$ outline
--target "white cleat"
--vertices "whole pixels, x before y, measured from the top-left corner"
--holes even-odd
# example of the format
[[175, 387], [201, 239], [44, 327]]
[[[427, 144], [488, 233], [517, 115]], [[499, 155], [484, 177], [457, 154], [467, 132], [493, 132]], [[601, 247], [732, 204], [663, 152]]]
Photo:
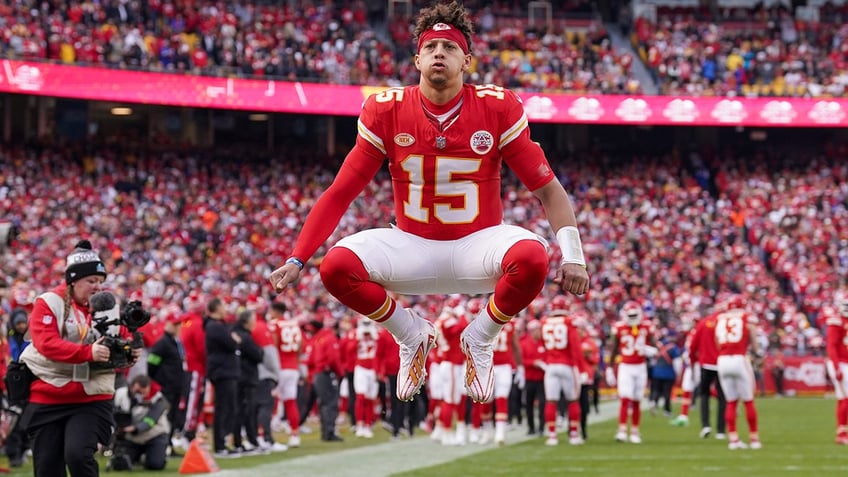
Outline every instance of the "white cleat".
[[467, 393], [474, 402], [482, 403], [489, 402], [492, 398], [494, 385], [493, 362], [493, 343], [481, 342], [470, 336], [470, 327], [466, 327], [460, 338], [461, 349], [466, 357], [465, 386]]
[[400, 348], [400, 365], [396, 391], [398, 399], [402, 401], [411, 401], [425, 383], [427, 374], [426, 370], [428, 353], [436, 346], [436, 332], [432, 323], [420, 317], [411, 310], [407, 310], [420, 327], [418, 333], [407, 343], [398, 343]]
[[698, 435], [702, 438], [707, 438], [710, 434], [712, 432], [711, 427], [707, 426], [708, 427], [703, 427]]
[[744, 442], [740, 440], [736, 441], [730, 441], [728, 444], [728, 449], [731, 450], [740, 450], [749, 449], [748, 445]]
[[558, 438], [555, 436], [551, 436], [546, 439], [545, 444], [547, 446], [557, 446], [559, 443]]
[[715, 438], [718, 440], [725, 440], [727, 437], [725, 433], [716, 433]]
[[301, 439], [299, 435], [291, 435], [288, 440], [288, 444], [287, 444], [289, 448], [295, 448], [300, 447], [301, 443]]
[[500, 428], [495, 430], [494, 441], [496, 445], [501, 446], [505, 445], [505, 433], [503, 428]]
[[627, 442], [628, 439], [625, 431], [618, 431], [615, 435], [615, 441], [620, 442]]
[[569, 437], [569, 445], [575, 446], [579, 446], [584, 444], [586, 442], [579, 436]]
[[750, 445], [750, 449], [754, 450], [758, 450], [763, 448], [762, 443], [758, 440], [751, 440]]
[[633, 444], [641, 444], [642, 440], [640, 434], [636, 433], [631, 433], [629, 437], [629, 442]]

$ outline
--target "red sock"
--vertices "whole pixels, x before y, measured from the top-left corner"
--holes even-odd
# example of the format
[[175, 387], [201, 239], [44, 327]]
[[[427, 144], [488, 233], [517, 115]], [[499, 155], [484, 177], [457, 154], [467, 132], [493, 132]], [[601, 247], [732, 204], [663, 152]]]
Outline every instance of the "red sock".
[[848, 426], [848, 398], [838, 400], [837, 406], [837, 410], [836, 415], [837, 425], [841, 427]]
[[688, 391], [683, 392], [681, 408], [680, 414], [684, 416], [688, 416], [689, 409], [691, 404], [691, 398], [692, 392]]
[[452, 404], [447, 403], [446, 401], [442, 401], [440, 412], [439, 421], [441, 425], [444, 429], [448, 429], [452, 428], [454, 413], [456, 412], [457, 406]]
[[631, 401], [632, 406], [632, 410], [631, 423], [632, 427], [637, 428], [639, 427], [641, 419], [641, 409], [640, 405], [641, 405], [640, 401]]
[[300, 416], [296, 400], [285, 400], [284, 403], [285, 412], [289, 425], [292, 430], [292, 434], [297, 434], [299, 428]]
[[495, 420], [498, 421], [507, 421], [508, 417], [508, 405], [507, 398], [497, 398], [494, 400]]
[[473, 429], [479, 429], [482, 424], [482, 411], [483, 413], [482, 405], [477, 403], [473, 403], [471, 411], [471, 425]]
[[548, 429], [549, 433], [553, 434], [556, 433], [557, 404], [551, 401], [547, 401], [545, 405], [544, 413], [545, 419], [545, 423]]
[[630, 406], [630, 400], [626, 398], [620, 398], [619, 422], [619, 426], [626, 426], [628, 419], [628, 414]]
[[728, 432], [733, 433], [737, 433], [737, 405], [738, 401], [727, 401], [726, 407], [725, 418]]
[[749, 429], [751, 433], [758, 433], [758, 418], [756, 409], [753, 400], [744, 403], [746, 410], [746, 418], [748, 423]]
[[575, 435], [579, 430], [580, 421], [581, 417], [581, 412], [580, 405], [579, 401], [573, 401], [569, 403], [568, 407], [569, 427], [570, 435]]

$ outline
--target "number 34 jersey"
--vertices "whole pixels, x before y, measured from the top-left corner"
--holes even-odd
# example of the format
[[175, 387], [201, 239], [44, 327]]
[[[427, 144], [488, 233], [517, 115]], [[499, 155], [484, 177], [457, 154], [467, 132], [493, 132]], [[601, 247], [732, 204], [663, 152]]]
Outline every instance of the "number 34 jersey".
[[387, 160], [392, 179], [396, 220], [400, 229], [429, 239], [452, 240], [502, 222], [501, 175], [502, 161], [506, 163], [530, 190], [535, 190], [555, 178], [541, 147], [531, 140], [527, 120], [520, 98], [511, 91], [493, 85], [479, 86], [465, 84], [457, 98], [443, 106], [434, 105], [424, 98], [418, 86], [391, 88], [369, 97], [364, 104], [358, 123], [357, 146], [375, 160]]

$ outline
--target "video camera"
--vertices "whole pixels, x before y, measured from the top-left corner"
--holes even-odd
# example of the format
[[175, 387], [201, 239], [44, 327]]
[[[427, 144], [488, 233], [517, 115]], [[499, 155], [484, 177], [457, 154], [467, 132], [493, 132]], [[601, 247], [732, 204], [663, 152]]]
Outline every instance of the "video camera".
[[[104, 337], [102, 344], [110, 349], [110, 357], [108, 363], [92, 363], [93, 366], [108, 369], [131, 367], [133, 360], [132, 349], [143, 348], [142, 333], [137, 330], [150, 321], [150, 313], [143, 309], [140, 301], [130, 301], [120, 310], [113, 293], [102, 291], [92, 295], [89, 301], [93, 312], [93, 328], [99, 333], [99, 337]], [[125, 339], [120, 334], [121, 324], [132, 333], [132, 339]]]

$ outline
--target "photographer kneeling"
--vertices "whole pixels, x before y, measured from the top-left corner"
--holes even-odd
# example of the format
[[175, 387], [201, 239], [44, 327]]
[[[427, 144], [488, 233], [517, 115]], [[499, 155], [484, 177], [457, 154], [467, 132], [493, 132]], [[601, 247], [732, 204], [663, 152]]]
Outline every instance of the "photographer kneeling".
[[[31, 437], [35, 477], [65, 476], [67, 469], [72, 477], [98, 477], [99, 468], [94, 456], [100, 444], [108, 444], [111, 438], [113, 421], [113, 397], [115, 390], [115, 369], [110, 365], [113, 352], [105, 343], [107, 336], [98, 336], [93, 327], [91, 299], [101, 288], [106, 276], [105, 265], [87, 240], [80, 241], [67, 258], [64, 283], [38, 297], [29, 318], [32, 342], [20, 356], [34, 377], [28, 385], [29, 401], [19, 423]], [[126, 350], [131, 362], [141, 356], [141, 349]], [[129, 331], [116, 325], [116, 335], [130, 337]]]
[[[113, 461], [127, 457], [132, 464], [139, 463], [144, 455], [144, 468], [150, 470], [161, 470], [166, 466], [166, 454], [169, 443], [170, 424], [167, 417], [168, 405], [167, 401], [159, 390], [153, 390], [151, 379], [146, 375], [136, 375], [128, 386], [120, 388], [115, 392], [114, 403], [117, 426], [115, 443], [113, 449]], [[130, 470], [111, 465], [114, 470]]]

